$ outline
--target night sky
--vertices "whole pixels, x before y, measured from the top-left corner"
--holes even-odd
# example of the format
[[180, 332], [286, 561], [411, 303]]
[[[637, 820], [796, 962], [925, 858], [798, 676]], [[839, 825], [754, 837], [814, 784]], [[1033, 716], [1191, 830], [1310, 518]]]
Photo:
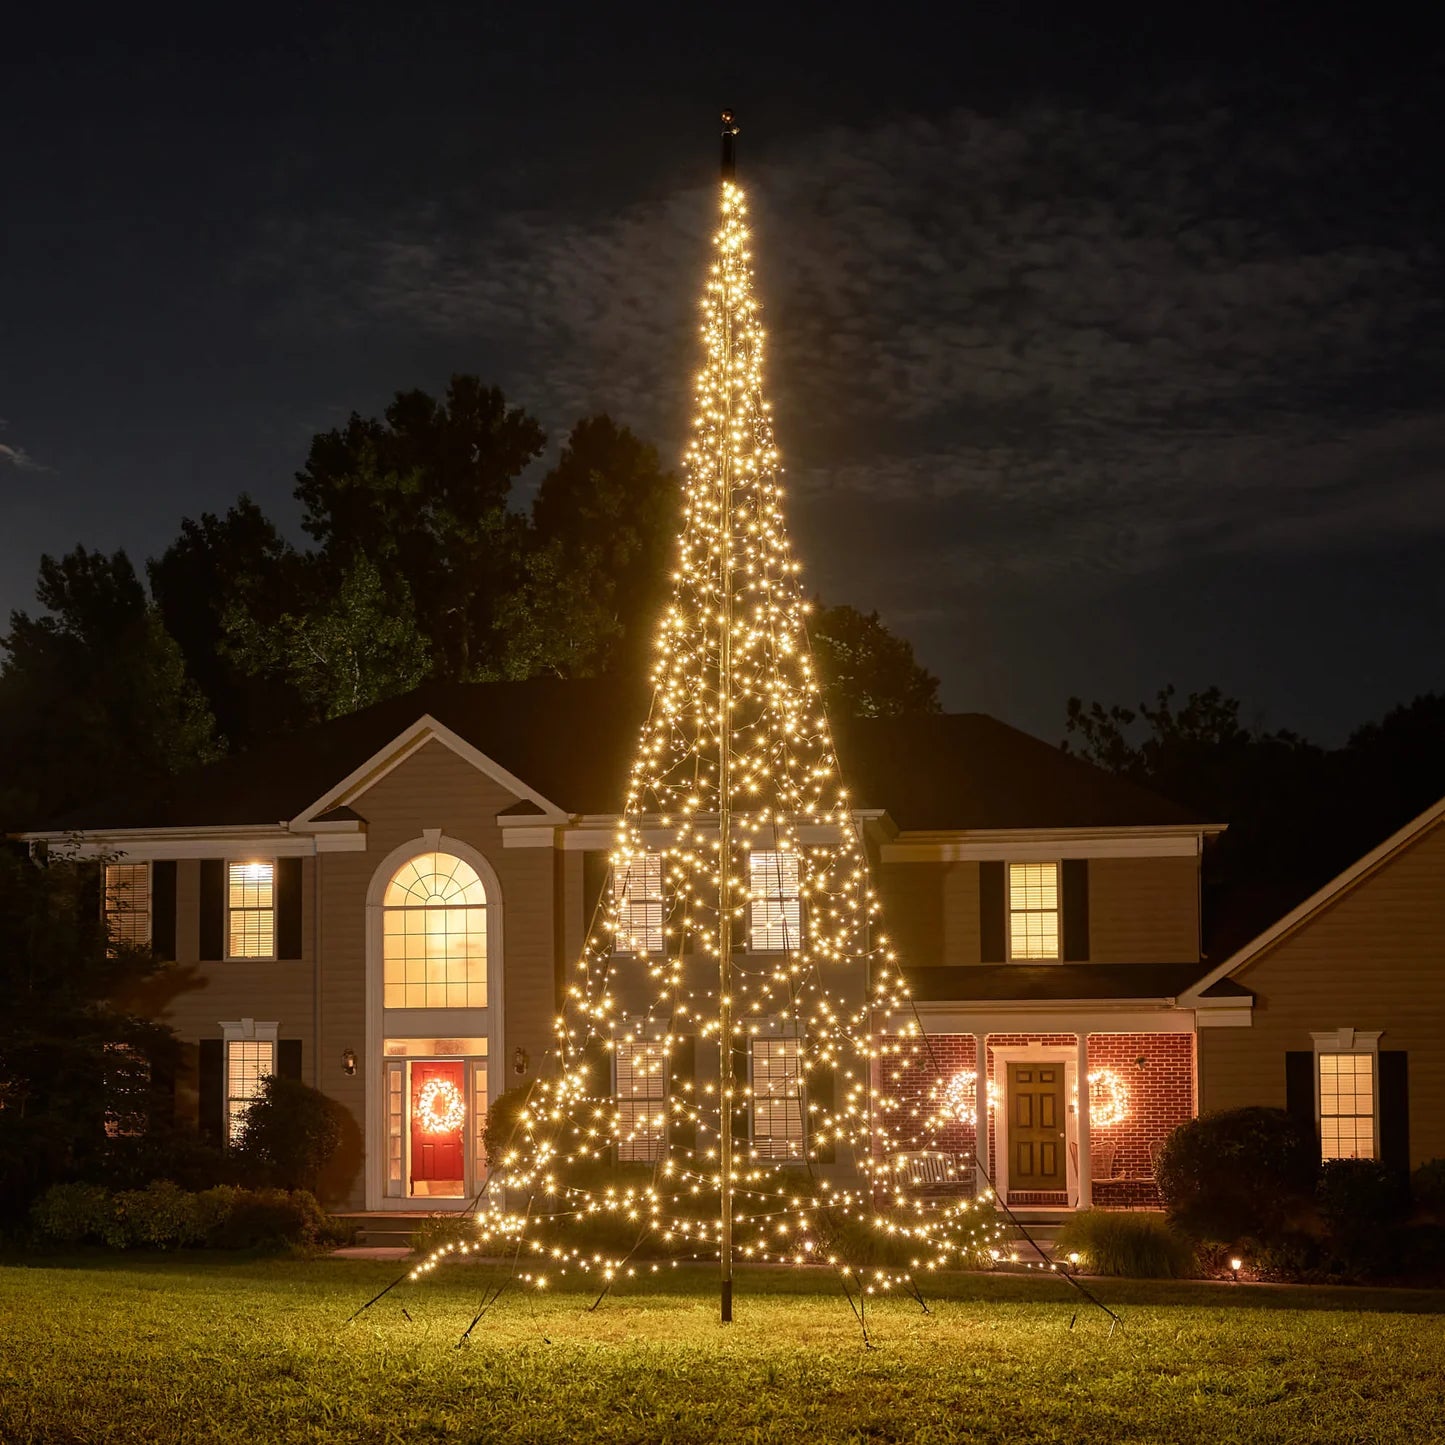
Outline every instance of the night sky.
[[300, 540], [291, 488], [312, 433], [382, 409], [397, 388], [442, 389], [451, 371], [475, 372], [539, 415], [557, 444], [578, 416], [604, 408], [678, 458], [690, 413], [698, 299], [714, 212], [717, 107], [736, 106], [771, 348], [768, 373], [807, 584], [829, 599], [880, 611], [942, 678], [946, 706], [987, 711], [1055, 739], [1069, 693], [1133, 702], [1171, 679], [1185, 691], [1218, 681], [1256, 720], [1332, 743], [1394, 702], [1445, 686], [1445, 434], [1441, 39], [1373, 5], [1347, 26], [1316, 7], [1143, 9], [1133, 19], [1092, 6], [642, 7], [398, 3], [172, 10], [41, 7], [8, 22], [0, 68], [4, 187], [0, 208], [0, 609], [30, 605], [38, 554], [77, 545], [158, 553], [186, 514], [223, 509], [245, 489]]

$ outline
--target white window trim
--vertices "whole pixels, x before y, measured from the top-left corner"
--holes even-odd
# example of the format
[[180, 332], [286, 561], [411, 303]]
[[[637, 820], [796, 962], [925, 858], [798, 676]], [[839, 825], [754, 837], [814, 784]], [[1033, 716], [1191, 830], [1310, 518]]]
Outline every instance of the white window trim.
[[[803, 943], [805, 924], [803, 904], [803, 872], [801, 850], [794, 848], [769, 847], [750, 850], [747, 858], [749, 901], [746, 920], [748, 952], [764, 954], [782, 954], [801, 951]], [[783, 893], [778, 900], [752, 895], [752, 861], [757, 855], [783, 855], [790, 854], [797, 859], [797, 888], [794, 894]], [[791, 947], [777, 948], [760, 947], [755, 941], [759, 927], [755, 920], [755, 912], [760, 905], [771, 902], [794, 903], [797, 910], [797, 936]], [[786, 932], [787, 922], [785, 913], [784, 928]]]
[[148, 905], [145, 911], [147, 922], [144, 939], [132, 940], [133, 946], [149, 947], [153, 945], [154, 933], [154, 873], [152, 861], [121, 857], [113, 859], [102, 865], [102, 910], [108, 933], [112, 916], [117, 916], [134, 911], [126, 909], [112, 909], [109, 905], [110, 891], [106, 878], [111, 867], [143, 868], [146, 872]]
[[[772, 1028], [748, 1036], [749, 1132], [749, 1152], [760, 1161], [787, 1166], [802, 1166], [808, 1163], [809, 1129], [808, 1092], [801, 1060], [803, 1041], [779, 1028]], [[765, 1138], [770, 1144], [775, 1141], [787, 1144], [792, 1141], [785, 1135], [759, 1135], [759, 1097], [796, 1098], [800, 1128], [797, 1153], [774, 1154], [770, 1152], [765, 1155], [758, 1152], [759, 1138]], [[797, 1096], [759, 1096], [757, 1080], [757, 1045], [769, 1042], [791, 1044], [795, 1051], [794, 1063], [797, 1086]]]
[[238, 1020], [221, 1022], [223, 1044], [222, 1057], [222, 1105], [223, 1147], [231, 1147], [230, 1123], [231, 1083], [230, 1045], [234, 1042], [269, 1042], [272, 1047], [273, 1072], [279, 1069], [279, 1022], [259, 1022], [249, 1017]]
[[[238, 857], [227, 857], [223, 863], [223, 948], [225, 962], [279, 962], [279, 872], [277, 856], [251, 855]], [[269, 864], [272, 870], [272, 931], [273, 949], [269, 955], [238, 955], [231, 952], [230, 869], [236, 865]]]
[[[1065, 945], [1062, 869], [1062, 858], [1042, 858], [1038, 859], [1009, 859], [1004, 861], [1004, 928], [1006, 961], [1025, 964], [1064, 963]], [[1050, 862], [1055, 867], [1055, 885], [1057, 928], [1057, 953], [1051, 957], [1014, 956], [1012, 921], [1015, 911], [1012, 906], [1011, 870], [1015, 862], [1027, 866]], [[1021, 912], [1036, 912], [1049, 910], [1021, 910]]]
[[[620, 956], [653, 957], [666, 953], [667, 905], [665, 855], [659, 850], [647, 849], [631, 862], [613, 865], [613, 894], [616, 930], [614, 951]], [[658, 891], [656, 895], [646, 894], [639, 898], [633, 897], [631, 890], [632, 866], [639, 860], [645, 864], [656, 859]], [[659, 907], [658, 944], [656, 948], [646, 947], [646, 924], [641, 931], [633, 927], [631, 910], [636, 907], [644, 908], [654, 904]], [[644, 946], [634, 948], [630, 944], [635, 934], [642, 934], [638, 941]]]
[[1373, 1148], [1371, 1158], [1380, 1159], [1379, 1041], [1383, 1031], [1362, 1031], [1343, 1026], [1333, 1030], [1312, 1032], [1313, 1052], [1313, 1084], [1316, 1137], [1320, 1142], [1321, 1158], [1323, 1154], [1322, 1106], [1320, 1078], [1320, 1059], [1323, 1054], [1369, 1055], [1372, 1061]]

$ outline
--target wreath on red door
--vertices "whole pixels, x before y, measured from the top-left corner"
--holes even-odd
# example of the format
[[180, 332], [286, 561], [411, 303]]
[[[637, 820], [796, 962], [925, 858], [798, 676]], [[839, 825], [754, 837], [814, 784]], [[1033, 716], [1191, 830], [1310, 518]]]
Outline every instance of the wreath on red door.
[[434, 1077], [425, 1084], [418, 1095], [414, 1109], [414, 1119], [426, 1133], [441, 1134], [454, 1132], [462, 1126], [466, 1114], [462, 1096], [456, 1085], [449, 1079]]

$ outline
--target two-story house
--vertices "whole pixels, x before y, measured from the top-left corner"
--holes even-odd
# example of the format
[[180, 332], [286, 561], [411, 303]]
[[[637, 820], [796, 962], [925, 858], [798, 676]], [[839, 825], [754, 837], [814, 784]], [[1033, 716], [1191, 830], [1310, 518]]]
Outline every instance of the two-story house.
[[[459, 1207], [486, 1175], [481, 1132], [489, 1098], [552, 1068], [555, 1016], [607, 876], [607, 855], [643, 704], [609, 683], [539, 681], [520, 684], [434, 685], [177, 779], [168, 792], [98, 804], [25, 837], [105, 854], [114, 928], [176, 961], [143, 1005], [173, 1026], [188, 1047], [176, 1109], [223, 1142], [266, 1072], [292, 1072], [336, 1099], [355, 1125], [327, 1184], [334, 1204], [373, 1211]], [[1225, 1059], [1253, 1013], [1248, 984], [1200, 959], [1200, 866], [1207, 839], [1220, 827], [984, 715], [945, 715], [841, 724], [837, 742], [890, 929], [929, 1038], [929, 1069], [903, 1082], [949, 1120], [938, 1144], [969, 1158], [1014, 1206], [1049, 1208], [1152, 1203], [1151, 1156], [1172, 1128], [1199, 1109], [1201, 1059]], [[762, 1038], [743, 1062], [752, 1085], [747, 1147], [762, 1158], [793, 1157], [807, 1118], [806, 1101], [768, 1087], [777, 1046]], [[625, 1109], [654, 1119], [642, 1042], [612, 1049], [613, 1086]], [[793, 904], [787, 870], [779, 869], [744, 944], [762, 950]], [[643, 871], [629, 879], [632, 924], [644, 938], [655, 906]], [[657, 1131], [638, 1128], [627, 1151], [638, 1160], [665, 1146]], [[1209, 1088], [1234, 1103], [1259, 1090], [1214, 1083]]]

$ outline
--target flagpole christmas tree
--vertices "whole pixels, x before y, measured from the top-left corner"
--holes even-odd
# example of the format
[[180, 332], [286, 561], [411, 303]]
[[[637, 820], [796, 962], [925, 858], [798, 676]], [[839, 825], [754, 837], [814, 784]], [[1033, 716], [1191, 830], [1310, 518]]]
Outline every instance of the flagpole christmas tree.
[[[606, 1284], [629, 1275], [648, 1252], [718, 1261], [721, 1320], [731, 1319], [734, 1260], [832, 1263], [857, 1296], [912, 1283], [919, 1272], [962, 1263], [997, 1245], [1002, 1233], [985, 1189], [980, 1200], [919, 1196], [899, 1157], [938, 1146], [941, 1131], [975, 1105], [943, 1089], [883, 925], [859, 825], [839, 772], [807, 636], [807, 604], [785, 526], [781, 466], [763, 386], [764, 334], [755, 295], [745, 199], [733, 173], [734, 122], [725, 111], [719, 221], [702, 306], [702, 349], [672, 597], [659, 626], [652, 707], [640, 737], [593, 926], [568, 987], [557, 1029], [557, 1070], [534, 1087], [504, 1158], [490, 1161], [507, 1190], [488, 1188], [478, 1210], [478, 1250], [514, 1249], [521, 1281], [542, 1289], [561, 1272], [594, 1270]], [[890, 1235], [897, 1264], [864, 1268], [854, 1261], [861, 1231]], [[597, 1220], [613, 1218], [635, 1241], [609, 1249], [595, 1246]], [[606, 1169], [622, 1160], [652, 1165], [645, 1183]], [[417, 1277], [441, 1261], [441, 1251], [411, 1271]]]

